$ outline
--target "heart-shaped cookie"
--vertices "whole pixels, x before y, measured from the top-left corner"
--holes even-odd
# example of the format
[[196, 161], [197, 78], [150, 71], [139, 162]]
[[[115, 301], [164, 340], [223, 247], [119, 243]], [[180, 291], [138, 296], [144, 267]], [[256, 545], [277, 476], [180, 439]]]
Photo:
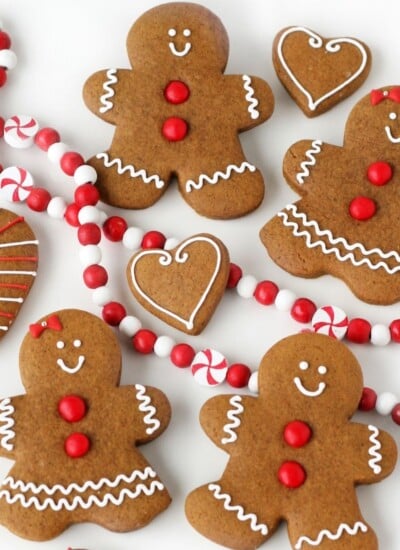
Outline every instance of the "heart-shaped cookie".
[[228, 280], [230, 264], [228, 251], [225, 246], [220, 240], [209, 234], [200, 234], [191, 237], [184, 241], [172, 250], [150, 249], [143, 250], [137, 253], [130, 259], [127, 269], [127, 276], [130, 288], [137, 300], [150, 312], [170, 325], [189, 334], [199, 334], [207, 324], [223, 295]]
[[339, 38], [325, 39], [313, 31], [301, 26], [292, 26], [284, 29], [278, 33], [274, 40], [273, 51], [273, 63], [280, 81], [294, 100], [307, 116], [313, 117], [323, 113], [358, 89], [368, 76], [371, 64], [371, 55], [368, 47], [359, 40], [352, 38]]
[[17, 316], [36, 277], [38, 261], [38, 243], [33, 232], [22, 216], [17, 215], [5, 209], [0, 209], [0, 339], [4, 337]]

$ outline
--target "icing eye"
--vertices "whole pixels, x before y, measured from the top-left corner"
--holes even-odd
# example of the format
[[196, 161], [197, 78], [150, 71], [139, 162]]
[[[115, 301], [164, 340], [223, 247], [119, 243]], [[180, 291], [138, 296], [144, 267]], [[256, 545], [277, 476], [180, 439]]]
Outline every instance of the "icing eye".
[[322, 375], [326, 374], [327, 372], [327, 367], [326, 367], [322, 365], [318, 367], [318, 373]]
[[80, 340], [74, 340], [73, 345], [75, 346], [73, 347], [79, 348], [81, 345], [82, 344]]
[[56, 344], [56, 347], [59, 349], [63, 349], [65, 345], [66, 344], [62, 341], [58, 341]]
[[191, 32], [190, 29], [185, 29], [183, 30], [183, 34], [186, 38], [187, 37], [191, 36]]
[[397, 114], [394, 112], [392, 112], [389, 114], [389, 118], [392, 120], [396, 120], [397, 118]]
[[299, 368], [302, 370], [306, 370], [310, 367], [309, 366], [308, 362], [304, 361], [301, 361], [299, 364]]
[[177, 33], [176, 29], [172, 28], [168, 30], [168, 35], [171, 37], [175, 37]]

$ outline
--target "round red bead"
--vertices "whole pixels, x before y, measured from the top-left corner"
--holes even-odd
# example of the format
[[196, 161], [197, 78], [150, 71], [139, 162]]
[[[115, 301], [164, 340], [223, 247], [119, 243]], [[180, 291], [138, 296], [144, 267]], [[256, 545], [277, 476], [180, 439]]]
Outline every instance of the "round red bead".
[[360, 344], [369, 342], [371, 331], [371, 324], [367, 320], [360, 318], [355, 318], [350, 320], [348, 326], [346, 336], [349, 341]]
[[72, 458], [78, 458], [82, 457], [87, 454], [90, 448], [90, 440], [85, 434], [78, 432], [75, 433], [73, 433], [66, 438], [64, 444], [64, 448], [67, 455]]
[[228, 279], [227, 284], [227, 288], [235, 288], [242, 277], [243, 273], [242, 269], [237, 264], [231, 263], [230, 264], [229, 276]]
[[299, 420], [294, 421], [290, 422], [285, 426], [283, 434], [284, 441], [290, 446], [295, 448], [299, 448], [307, 444], [310, 440], [312, 436], [312, 431], [308, 424], [304, 422]]
[[88, 288], [93, 289], [103, 286], [107, 283], [108, 279], [108, 275], [106, 270], [103, 266], [96, 264], [89, 266], [84, 270], [83, 274], [83, 278], [85, 283]]
[[350, 203], [349, 208], [349, 212], [351, 217], [359, 221], [365, 221], [369, 219], [375, 215], [376, 211], [376, 204], [373, 199], [363, 196], [358, 196], [353, 199]]
[[81, 420], [86, 414], [86, 404], [84, 400], [80, 397], [76, 395], [68, 395], [61, 398], [58, 404], [58, 411], [60, 415], [65, 421], [70, 422], [76, 422]]
[[95, 206], [99, 200], [99, 191], [95, 186], [90, 183], [86, 183], [77, 187], [74, 194], [74, 199], [77, 205], [81, 207], [89, 205]]
[[400, 425], [400, 404], [396, 404], [392, 410], [391, 415], [393, 420], [396, 424]]
[[372, 163], [367, 170], [367, 177], [370, 183], [377, 186], [381, 186], [387, 183], [392, 179], [393, 173], [392, 167], [389, 163], [382, 161]]
[[368, 387], [364, 387], [362, 391], [362, 395], [358, 406], [359, 410], [364, 411], [370, 411], [374, 409], [376, 405], [377, 398], [377, 394], [376, 393], [373, 389]]
[[4, 31], [0, 31], [0, 50], [6, 49], [10, 49], [11, 45], [11, 39], [9, 35], [5, 32]]
[[389, 326], [392, 341], [399, 343], [400, 343], [400, 319], [396, 319], [391, 322], [390, 327]]
[[126, 230], [128, 226], [127, 222], [122, 217], [118, 216], [111, 216], [105, 221], [103, 225], [103, 229], [105, 237], [111, 241], [116, 242], [121, 241]]
[[306, 473], [304, 469], [298, 462], [292, 461], [285, 461], [280, 467], [278, 471], [278, 478], [281, 484], [288, 488], [293, 489], [297, 488], [304, 484], [306, 477]]
[[247, 386], [251, 375], [251, 371], [249, 367], [243, 364], [238, 363], [236, 364], [232, 364], [229, 368], [227, 372], [226, 379], [227, 383], [233, 387], [237, 388], [241, 388]]
[[110, 302], [104, 306], [102, 310], [102, 316], [104, 321], [111, 326], [118, 326], [122, 320], [126, 315], [126, 310], [124, 306], [118, 302]]
[[255, 299], [262, 305], [269, 305], [273, 304], [278, 293], [279, 289], [277, 285], [271, 281], [265, 280], [267, 281], [262, 281], [257, 284], [254, 294]]
[[5, 68], [4, 67], [0, 67], [0, 87], [4, 86], [6, 84], [7, 80], [7, 72]]
[[73, 176], [76, 169], [84, 163], [84, 159], [79, 153], [75, 152], [66, 152], [61, 158], [60, 162], [60, 166], [64, 173], [70, 176]]
[[182, 343], [174, 346], [170, 354], [170, 358], [172, 363], [176, 366], [181, 368], [185, 368], [191, 365], [195, 355], [195, 350], [188, 344]]
[[43, 151], [47, 152], [50, 146], [56, 143], [60, 142], [60, 135], [55, 129], [51, 128], [41, 128], [36, 134], [34, 138], [35, 144]]
[[79, 215], [80, 207], [75, 203], [70, 203], [66, 208], [64, 215], [64, 217], [68, 224], [74, 227], [79, 227], [80, 224], [78, 216]]
[[79, 242], [83, 245], [94, 244], [98, 244], [101, 239], [101, 229], [97, 224], [93, 223], [85, 223], [78, 228], [78, 238]]
[[182, 140], [185, 138], [188, 132], [188, 126], [187, 122], [183, 119], [179, 117], [170, 117], [164, 121], [162, 128], [162, 135], [169, 141], [174, 142]]
[[149, 231], [144, 235], [140, 246], [144, 249], [161, 249], [165, 246], [166, 238], [161, 232], [156, 231]]
[[293, 319], [300, 323], [310, 323], [317, 309], [316, 305], [310, 300], [306, 298], [298, 298], [294, 303], [291, 309], [291, 315]]
[[149, 330], [145, 329], [140, 329], [134, 336], [132, 339], [134, 349], [140, 353], [145, 354], [149, 354], [153, 352], [155, 343], [157, 339], [157, 335], [153, 332]]
[[51, 195], [46, 189], [42, 188], [34, 188], [30, 193], [26, 201], [29, 208], [34, 211], [39, 212], [45, 211], [51, 199]]
[[188, 99], [190, 95], [190, 91], [188, 86], [184, 82], [180, 81], [172, 81], [164, 88], [164, 96], [167, 101], [172, 104], [179, 104], [184, 103]]

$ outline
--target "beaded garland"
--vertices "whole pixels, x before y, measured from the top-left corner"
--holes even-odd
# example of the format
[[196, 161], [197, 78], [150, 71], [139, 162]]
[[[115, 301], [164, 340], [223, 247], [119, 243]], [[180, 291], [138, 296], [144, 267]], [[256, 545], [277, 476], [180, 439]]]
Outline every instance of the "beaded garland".
[[16, 67], [17, 61], [17, 57], [15, 53], [11, 50], [11, 39], [8, 33], [3, 30], [3, 25], [0, 20], [0, 87], [2, 87], [6, 84], [7, 80], [7, 71], [12, 69]]

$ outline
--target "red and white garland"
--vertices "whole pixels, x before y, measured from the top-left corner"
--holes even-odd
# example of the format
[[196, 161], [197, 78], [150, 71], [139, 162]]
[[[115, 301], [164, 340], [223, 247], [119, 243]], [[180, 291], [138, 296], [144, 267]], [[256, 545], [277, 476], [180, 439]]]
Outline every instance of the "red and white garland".
[[17, 57], [15, 53], [11, 50], [11, 39], [8, 33], [3, 30], [3, 25], [0, 20], [0, 87], [4, 86], [7, 81], [7, 71], [14, 68], [17, 63]]

